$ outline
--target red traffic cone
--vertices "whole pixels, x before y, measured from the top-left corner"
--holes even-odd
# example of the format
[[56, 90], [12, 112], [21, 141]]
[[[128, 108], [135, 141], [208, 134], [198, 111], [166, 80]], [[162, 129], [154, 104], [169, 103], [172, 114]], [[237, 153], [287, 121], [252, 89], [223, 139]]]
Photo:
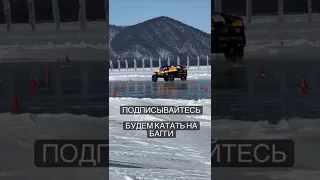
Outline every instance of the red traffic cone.
[[68, 55], [67, 53], [65, 57], [65, 62], [69, 62], [70, 60], [69, 56]]
[[49, 68], [46, 68], [45, 71], [45, 81], [46, 87], [49, 87], [50, 85], [51, 74]]
[[36, 95], [37, 87], [35, 77], [33, 76], [30, 82], [30, 90], [32, 95]]
[[117, 91], [120, 92], [121, 90], [120, 86], [119, 88], [118, 86]]
[[265, 75], [263, 66], [262, 63], [258, 71], [257, 76], [260, 77], [264, 77]]
[[205, 85], [204, 87], [204, 91], [208, 91], [208, 87]]
[[10, 112], [13, 114], [18, 114], [20, 112], [20, 108], [18, 98], [16, 93], [13, 94], [12, 104], [10, 108]]
[[116, 97], [116, 93], [113, 91], [112, 93], [112, 97]]
[[306, 80], [305, 76], [302, 76], [300, 86], [300, 92], [303, 93], [308, 93], [309, 89], [307, 82], [306, 84]]

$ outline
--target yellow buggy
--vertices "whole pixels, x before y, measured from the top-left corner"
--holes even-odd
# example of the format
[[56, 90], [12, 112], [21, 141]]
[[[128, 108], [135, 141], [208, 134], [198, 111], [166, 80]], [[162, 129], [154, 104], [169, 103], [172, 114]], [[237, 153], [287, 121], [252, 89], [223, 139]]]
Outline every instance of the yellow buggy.
[[179, 66], [162, 66], [159, 70], [155, 70], [153, 75], [152, 76], [152, 81], [155, 82], [159, 79], [157, 78], [163, 78], [165, 82], [166, 81], [174, 81], [175, 78], [179, 78], [183, 81], [187, 79], [187, 69], [185, 66], [181, 66], [177, 65]]

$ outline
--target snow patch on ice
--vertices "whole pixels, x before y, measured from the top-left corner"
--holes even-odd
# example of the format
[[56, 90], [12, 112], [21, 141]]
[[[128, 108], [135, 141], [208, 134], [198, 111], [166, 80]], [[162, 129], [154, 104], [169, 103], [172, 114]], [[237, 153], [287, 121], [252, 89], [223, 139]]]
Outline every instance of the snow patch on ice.
[[51, 168], [43, 169], [35, 167], [33, 163], [34, 159], [34, 144], [36, 139], [85, 139], [89, 138], [96, 139], [108, 139], [108, 134], [106, 128], [108, 125], [107, 117], [99, 118], [90, 117], [85, 115], [57, 114], [41, 114], [37, 115], [29, 114], [24, 114], [14, 115], [7, 113], [2, 113], [0, 116], [0, 134], [1, 150], [0, 157], [1, 161], [0, 166], [0, 179], [35, 179], [48, 179], [48, 175], [50, 175], [50, 179], [75, 179], [80, 180], [97, 179], [104, 179], [108, 173], [105, 168], [85, 169], [55, 168]]
[[[109, 124], [110, 134], [110, 157], [112, 164], [110, 168], [110, 178], [124, 177], [134, 179], [144, 179], [163, 180], [167, 179], [174, 180], [186, 179], [193, 180], [209, 180], [211, 176], [210, 160], [207, 159], [210, 157], [210, 125], [211, 119], [205, 118], [211, 115], [211, 99], [191, 100], [176, 99], [124, 98], [109, 98], [110, 126]], [[199, 131], [178, 131], [176, 139], [146, 139], [146, 131], [123, 131], [122, 122], [127, 120], [134, 121], [175, 121], [179, 120], [188, 121], [200, 121], [201, 127]], [[167, 105], [202, 105], [204, 108], [204, 115], [140, 115], [120, 115], [120, 105], [163, 105], [164, 103]], [[203, 124], [209, 124], [209, 127], [203, 126]], [[122, 167], [119, 167], [121, 163]]]
[[237, 176], [237, 179], [246, 180], [264, 179], [269, 180], [280, 180], [284, 179], [293, 180], [299, 180], [303, 179], [318, 180], [320, 176], [320, 157], [318, 156], [320, 149], [320, 131], [319, 133], [320, 123], [319, 119], [308, 119], [292, 118], [294, 119], [287, 120], [283, 119], [277, 124], [271, 124], [266, 121], [251, 122], [247, 121], [221, 120], [216, 120], [211, 122], [211, 127], [212, 137], [219, 139], [292, 139], [295, 144], [295, 166], [292, 168], [264, 168], [263, 170], [241, 169], [216, 169], [215, 171], [217, 179], [233, 179]]

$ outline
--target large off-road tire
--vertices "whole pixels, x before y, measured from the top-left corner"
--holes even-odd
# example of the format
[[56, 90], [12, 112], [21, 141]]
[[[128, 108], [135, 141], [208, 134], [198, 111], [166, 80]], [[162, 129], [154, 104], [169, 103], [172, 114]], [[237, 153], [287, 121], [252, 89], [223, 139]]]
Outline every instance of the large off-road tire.
[[152, 75], [152, 80], [153, 82], [157, 82], [158, 76], [155, 74]]
[[164, 81], [168, 81], [168, 79], [169, 81], [168, 76], [164, 76]]
[[181, 79], [183, 81], [184, 81], [188, 78], [186, 76], [182, 76]]
[[241, 61], [244, 55], [244, 47], [232, 47], [228, 48], [228, 51], [223, 54], [225, 54], [225, 58], [229, 61], [235, 62], [240, 61]]
[[168, 80], [172, 82], [174, 81], [175, 75], [172, 73], [168, 75]]

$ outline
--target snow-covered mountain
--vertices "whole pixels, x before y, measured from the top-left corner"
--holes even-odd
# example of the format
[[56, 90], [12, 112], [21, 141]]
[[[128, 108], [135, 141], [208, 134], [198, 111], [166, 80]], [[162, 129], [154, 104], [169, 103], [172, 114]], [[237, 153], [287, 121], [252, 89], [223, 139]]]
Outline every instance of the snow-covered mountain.
[[135, 25], [122, 27], [111, 25], [109, 27], [110, 56], [112, 60], [134, 59], [132, 58], [140, 59], [142, 58], [147, 59], [151, 58], [155, 59], [162, 58], [170, 58], [174, 59], [178, 56], [182, 58], [188, 56], [192, 59], [195, 59], [197, 55], [204, 59], [208, 55], [210, 55], [210, 34], [204, 32], [200, 30], [173, 19], [168, 17], [161, 16]]
[[126, 27], [111, 25], [109, 25], [109, 44], [113, 38], [124, 28]]

